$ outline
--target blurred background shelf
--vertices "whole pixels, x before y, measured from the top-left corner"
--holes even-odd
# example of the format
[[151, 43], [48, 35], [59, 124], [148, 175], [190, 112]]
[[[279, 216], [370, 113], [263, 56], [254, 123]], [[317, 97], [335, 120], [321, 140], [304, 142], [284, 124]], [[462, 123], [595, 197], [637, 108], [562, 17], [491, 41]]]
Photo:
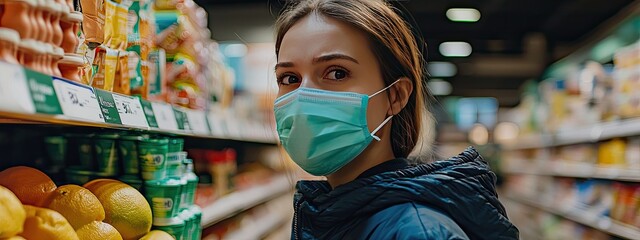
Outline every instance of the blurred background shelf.
[[224, 239], [235, 240], [248, 240], [263, 239], [272, 232], [277, 229], [282, 225], [286, 223], [290, 216], [283, 214], [274, 213], [259, 218], [253, 221], [253, 224], [247, 224], [243, 227], [228, 234]]
[[588, 216], [585, 211], [581, 211], [577, 209], [567, 211], [554, 207], [543, 204], [539, 201], [531, 200], [521, 197], [506, 195], [509, 200], [528, 205], [553, 214], [581, 224], [604, 232], [609, 234], [628, 239], [640, 239], [640, 229], [626, 224], [621, 223], [604, 216]]
[[627, 169], [620, 167], [601, 167], [590, 164], [548, 164], [535, 168], [514, 167], [504, 169], [506, 174], [521, 174], [547, 176], [566, 177], [581, 178], [588, 178], [612, 180], [631, 182], [640, 182], [640, 169]]
[[217, 200], [214, 203], [203, 208], [203, 213], [201, 226], [206, 227], [211, 226], [246, 210], [281, 196], [291, 191], [293, 187], [291, 179], [286, 175], [280, 175], [270, 180], [267, 184], [251, 188], [246, 190], [236, 191]]

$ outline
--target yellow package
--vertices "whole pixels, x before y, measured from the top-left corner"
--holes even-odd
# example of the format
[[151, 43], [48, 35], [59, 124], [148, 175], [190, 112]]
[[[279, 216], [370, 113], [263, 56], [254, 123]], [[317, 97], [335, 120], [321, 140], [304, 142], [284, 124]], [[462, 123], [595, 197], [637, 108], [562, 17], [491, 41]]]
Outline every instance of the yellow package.
[[119, 51], [105, 47], [96, 55], [96, 60], [102, 62], [98, 66], [98, 70], [96, 74], [93, 79], [92, 86], [100, 89], [109, 91], [113, 91], [114, 86], [114, 82], [118, 59], [118, 52]]
[[93, 59], [92, 66], [92, 70], [93, 76], [92, 74], [91, 79], [89, 82], [92, 86], [101, 89], [103, 89], [105, 84], [104, 76], [105, 72], [104, 63], [106, 52], [105, 48], [100, 47], [95, 49], [95, 55]]
[[121, 94], [130, 95], [131, 92], [130, 89], [129, 68], [128, 63], [129, 53], [126, 51], [120, 51], [118, 55], [117, 67], [116, 69], [114, 81], [114, 92], [121, 93]]
[[117, 48], [116, 44], [117, 44], [116, 34], [117, 22], [116, 14], [117, 10], [117, 3], [113, 1], [109, 0], [104, 0], [105, 8], [104, 34], [104, 45], [110, 48], [115, 49]]
[[115, 49], [122, 50], [126, 49], [127, 45], [128, 20], [128, 6], [126, 5], [120, 4], [116, 6], [116, 19], [114, 28], [115, 32], [115, 37], [113, 45], [115, 46]]
[[82, 9], [83, 19], [82, 28], [89, 46], [93, 49], [103, 43], [104, 39], [104, 32], [103, 27], [105, 24], [105, 0], [80, 0], [80, 4]]

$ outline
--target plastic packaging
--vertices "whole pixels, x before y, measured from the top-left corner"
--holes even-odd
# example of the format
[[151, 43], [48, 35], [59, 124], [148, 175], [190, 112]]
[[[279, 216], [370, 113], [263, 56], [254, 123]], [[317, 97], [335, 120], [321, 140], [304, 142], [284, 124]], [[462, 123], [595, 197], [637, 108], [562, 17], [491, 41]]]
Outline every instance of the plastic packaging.
[[76, 82], [83, 83], [81, 76], [81, 69], [85, 64], [84, 60], [81, 55], [71, 54], [66, 54], [58, 63], [58, 67], [62, 77], [69, 80]]
[[103, 43], [104, 39], [104, 32], [103, 27], [105, 24], [105, 3], [108, 1], [88, 0], [80, 0], [80, 4], [82, 9], [84, 19], [82, 25], [84, 34], [85, 34], [89, 47], [93, 49]]
[[27, 39], [29, 40], [24, 40], [20, 42], [19, 47], [19, 52], [20, 57], [19, 59], [21, 64], [30, 69], [35, 71], [42, 72], [41, 66], [38, 62], [40, 56], [44, 54], [44, 52], [39, 46], [36, 41]]
[[64, 51], [59, 47], [54, 46], [52, 47], [51, 58], [50, 67], [52, 72], [54, 76], [58, 77], [62, 77], [61, 70], [60, 72], [59, 65], [59, 61], [63, 60], [64, 55]]
[[129, 58], [128, 52], [124, 51], [119, 51], [117, 60], [118, 59], [115, 73], [114, 78], [114, 86], [113, 91], [121, 94], [130, 95], [130, 85], [128, 65], [128, 56]]
[[59, 46], [63, 48], [65, 53], [76, 53], [79, 43], [78, 34], [79, 29], [80, 31], [80, 26], [83, 20], [82, 13], [78, 12], [71, 12], [64, 17], [60, 22], [60, 24], [63, 35], [61, 43]]
[[13, 29], [17, 31], [22, 39], [28, 39], [33, 38], [33, 34], [36, 28], [33, 24], [35, 22], [33, 17], [31, 13], [35, 9], [36, 1], [34, 0], [16, 0], [14, 1], [3, 1], [2, 3], [4, 8], [4, 12], [0, 21], [0, 26]]
[[20, 41], [20, 35], [16, 30], [8, 28], [0, 28], [0, 60], [2, 60], [9, 63], [18, 64], [17, 53], [18, 45]]

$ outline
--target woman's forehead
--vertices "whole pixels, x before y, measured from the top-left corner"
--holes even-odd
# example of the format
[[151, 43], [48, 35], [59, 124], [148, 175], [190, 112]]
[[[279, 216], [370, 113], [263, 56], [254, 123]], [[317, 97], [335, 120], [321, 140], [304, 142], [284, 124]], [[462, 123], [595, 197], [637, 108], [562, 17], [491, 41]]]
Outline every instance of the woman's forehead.
[[339, 53], [347, 55], [357, 59], [375, 57], [370, 49], [366, 34], [350, 24], [328, 17], [313, 13], [297, 21], [287, 32], [284, 36], [280, 48], [279, 56], [279, 61], [289, 62], [308, 61], [322, 55], [334, 53]]

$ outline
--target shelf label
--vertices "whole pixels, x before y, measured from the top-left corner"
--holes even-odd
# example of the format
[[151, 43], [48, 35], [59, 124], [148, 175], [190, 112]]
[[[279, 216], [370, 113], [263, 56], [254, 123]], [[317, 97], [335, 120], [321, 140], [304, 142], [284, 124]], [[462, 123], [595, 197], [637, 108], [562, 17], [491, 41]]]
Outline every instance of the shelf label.
[[143, 127], [149, 127], [146, 118], [143, 108], [138, 98], [136, 97], [127, 96], [114, 93], [112, 95], [118, 112], [121, 120], [123, 124], [134, 126]]
[[174, 108], [174, 112], [177, 124], [178, 124], [178, 127], [180, 130], [191, 131], [191, 127], [190, 126], [189, 121], [185, 112], [176, 108]]
[[102, 111], [92, 88], [87, 86], [57, 78], [54, 77], [53, 84], [57, 96], [64, 115], [75, 118], [79, 118], [99, 122], [104, 122]]
[[140, 102], [142, 106], [143, 110], [149, 126], [154, 128], [158, 128], [159, 127], [153, 110], [151, 102], [147, 101], [143, 99], [140, 99]]
[[151, 104], [154, 114], [156, 120], [159, 128], [165, 130], [179, 130], [178, 125], [174, 111], [171, 105], [160, 103], [152, 102]]
[[25, 72], [21, 66], [2, 62], [0, 62], [0, 72], [2, 72], [5, 77], [0, 78], [0, 109], [11, 111], [27, 113], [35, 113], [35, 107], [31, 98], [30, 89], [27, 83]]
[[48, 114], [56, 115], [63, 114], [63, 109], [59, 101], [59, 97], [54, 87], [51, 77], [28, 69], [24, 69], [32, 99], [37, 113]]
[[122, 124], [115, 101], [114, 101], [112, 93], [110, 92], [98, 89], [95, 89], [96, 96], [101, 107], [105, 122], [115, 124]]
[[223, 119], [219, 112], [210, 112], [207, 119], [208, 119], [210, 130], [211, 128], [211, 134], [217, 137], [221, 137], [222, 138], [226, 136], [227, 136], [226, 127]]
[[204, 111], [196, 110], [185, 110], [189, 124], [194, 133], [203, 134], [210, 134], [210, 131], [206, 117], [206, 115]]

